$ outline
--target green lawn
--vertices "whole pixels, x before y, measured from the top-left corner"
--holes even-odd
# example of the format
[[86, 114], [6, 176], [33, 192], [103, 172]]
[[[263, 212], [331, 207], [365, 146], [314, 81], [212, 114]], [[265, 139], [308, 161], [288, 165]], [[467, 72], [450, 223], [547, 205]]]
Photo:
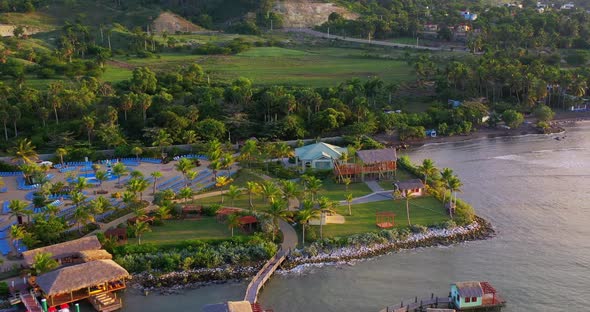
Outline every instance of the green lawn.
[[396, 173], [396, 177], [394, 179], [390, 180], [381, 180], [377, 183], [386, 190], [393, 190], [393, 186], [392, 183], [396, 181], [401, 181], [413, 179], [414, 179], [418, 178], [416, 177], [410, 173], [402, 169], [398, 169]]
[[[240, 195], [232, 204], [231, 200], [226, 194], [224, 197], [224, 206], [228, 206], [240, 208], [249, 209], [249, 200], [247, 194]], [[221, 196], [212, 196], [214, 197], [209, 197], [201, 199], [194, 200], [194, 204], [200, 205], [219, 204], [221, 203]], [[260, 195], [253, 196], [253, 201], [254, 209], [259, 210], [264, 210], [270, 204], [265, 203], [263, 199], [262, 199]]]
[[352, 193], [354, 198], [359, 197], [372, 193], [371, 189], [363, 182], [349, 184], [348, 188], [348, 192], [346, 190], [345, 184], [339, 184], [331, 180], [323, 180], [323, 187], [319, 194], [320, 197], [323, 196], [327, 197], [332, 200], [336, 201], [340, 201], [345, 200], [347, 193], [351, 193]]
[[[370, 203], [354, 205], [352, 207], [353, 216], [348, 216], [348, 206], [339, 206], [336, 211], [346, 217], [346, 224], [329, 224], [325, 226], [323, 230], [326, 237], [343, 236], [379, 230], [376, 226], [376, 211], [387, 211], [396, 213], [395, 223], [397, 228], [407, 227], [406, 204], [405, 200], [389, 200]], [[426, 226], [437, 224], [445, 221], [449, 219], [444, 210], [441, 202], [430, 196], [415, 199], [410, 200], [410, 217], [412, 224], [418, 224]]]
[[[199, 220], [166, 220], [163, 225], [157, 226], [151, 226], [152, 232], [145, 233], [142, 237], [142, 243], [147, 242], [161, 245], [174, 244], [184, 240], [201, 239], [222, 239], [231, 237], [231, 232], [225, 223], [220, 223], [213, 217], [203, 217]], [[234, 235], [242, 235], [239, 229], [234, 229]], [[136, 243], [138, 239], [134, 238], [129, 240], [130, 243]]]

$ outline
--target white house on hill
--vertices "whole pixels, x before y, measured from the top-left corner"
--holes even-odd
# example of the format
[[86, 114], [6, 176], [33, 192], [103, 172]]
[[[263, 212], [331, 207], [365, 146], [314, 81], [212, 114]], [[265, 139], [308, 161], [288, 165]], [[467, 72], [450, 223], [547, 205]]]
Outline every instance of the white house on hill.
[[301, 166], [301, 170], [304, 171], [308, 168], [322, 170], [334, 169], [333, 161], [341, 158], [343, 153], [347, 153], [347, 148], [337, 146], [321, 142], [294, 149], [295, 151], [295, 157], [296, 165]]

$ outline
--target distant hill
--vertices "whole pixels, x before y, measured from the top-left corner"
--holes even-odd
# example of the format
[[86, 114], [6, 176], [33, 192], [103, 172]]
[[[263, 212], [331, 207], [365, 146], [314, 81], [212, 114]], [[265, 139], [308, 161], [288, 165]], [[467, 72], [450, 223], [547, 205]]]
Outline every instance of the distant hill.
[[283, 27], [311, 27], [322, 24], [327, 21], [330, 14], [334, 12], [338, 13], [348, 19], [356, 19], [358, 15], [334, 4], [334, 3], [309, 0], [287, 0], [283, 1], [277, 1], [274, 7], [274, 11], [281, 14], [283, 17]]
[[197, 25], [176, 14], [169, 12], [163, 12], [156, 18], [152, 24], [152, 31], [158, 34], [164, 33], [165, 32], [171, 34], [178, 32], [194, 32], [206, 30], [202, 27]]

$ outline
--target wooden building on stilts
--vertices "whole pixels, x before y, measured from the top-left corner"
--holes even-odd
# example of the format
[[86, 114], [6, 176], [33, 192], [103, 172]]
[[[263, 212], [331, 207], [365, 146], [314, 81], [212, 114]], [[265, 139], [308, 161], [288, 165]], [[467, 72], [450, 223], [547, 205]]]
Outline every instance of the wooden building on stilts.
[[385, 148], [387, 149], [365, 150], [357, 151], [357, 154], [359, 162], [355, 163], [344, 163], [338, 160], [334, 160], [334, 172], [338, 182], [342, 183], [345, 178], [350, 178], [352, 181], [359, 182], [365, 181], [365, 179], [381, 179], [390, 180], [394, 178], [396, 174], [397, 164], [397, 154], [395, 148]]

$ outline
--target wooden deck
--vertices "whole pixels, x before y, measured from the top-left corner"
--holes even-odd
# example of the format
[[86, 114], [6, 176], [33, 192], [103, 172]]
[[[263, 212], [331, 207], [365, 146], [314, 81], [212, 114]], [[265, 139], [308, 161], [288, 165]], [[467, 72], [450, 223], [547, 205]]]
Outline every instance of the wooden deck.
[[21, 293], [20, 296], [21, 301], [25, 307], [27, 311], [32, 312], [43, 312], [43, 310], [40, 304], [36, 298], [35, 296], [34, 296], [30, 293]]
[[122, 299], [117, 297], [115, 293], [102, 293], [95, 296], [89, 297], [89, 301], [98, 312], [108, 312], [120, 310], [123, 306]]
[[284, 250], [281, 250], [272, 258], [265, 264], [252, 280], [249, 284], [246, 293], [244, 300], [249, 302], [253, 304], [256, 303], [259, 291], [280, 265], [286, 258], [289, 252]]
[[[428, 308], [452, 308], [452, 299], [449, 297], [436, 297], [432, 294], [430, 298], [424, 298], [420, 299], [416, 297], [416, 298], [407, 302], [401, 302], [400, 305], [387, 306], [386, 308], [381, 310], [380, 312], [403, 312], [424, 311]], [[499, 297], [497, 297], [494, 303], [489, 304], [477, 307], [466, 309], [456, 310], [459, 311], [498, 311], [505, 306], [505, 300]]]

